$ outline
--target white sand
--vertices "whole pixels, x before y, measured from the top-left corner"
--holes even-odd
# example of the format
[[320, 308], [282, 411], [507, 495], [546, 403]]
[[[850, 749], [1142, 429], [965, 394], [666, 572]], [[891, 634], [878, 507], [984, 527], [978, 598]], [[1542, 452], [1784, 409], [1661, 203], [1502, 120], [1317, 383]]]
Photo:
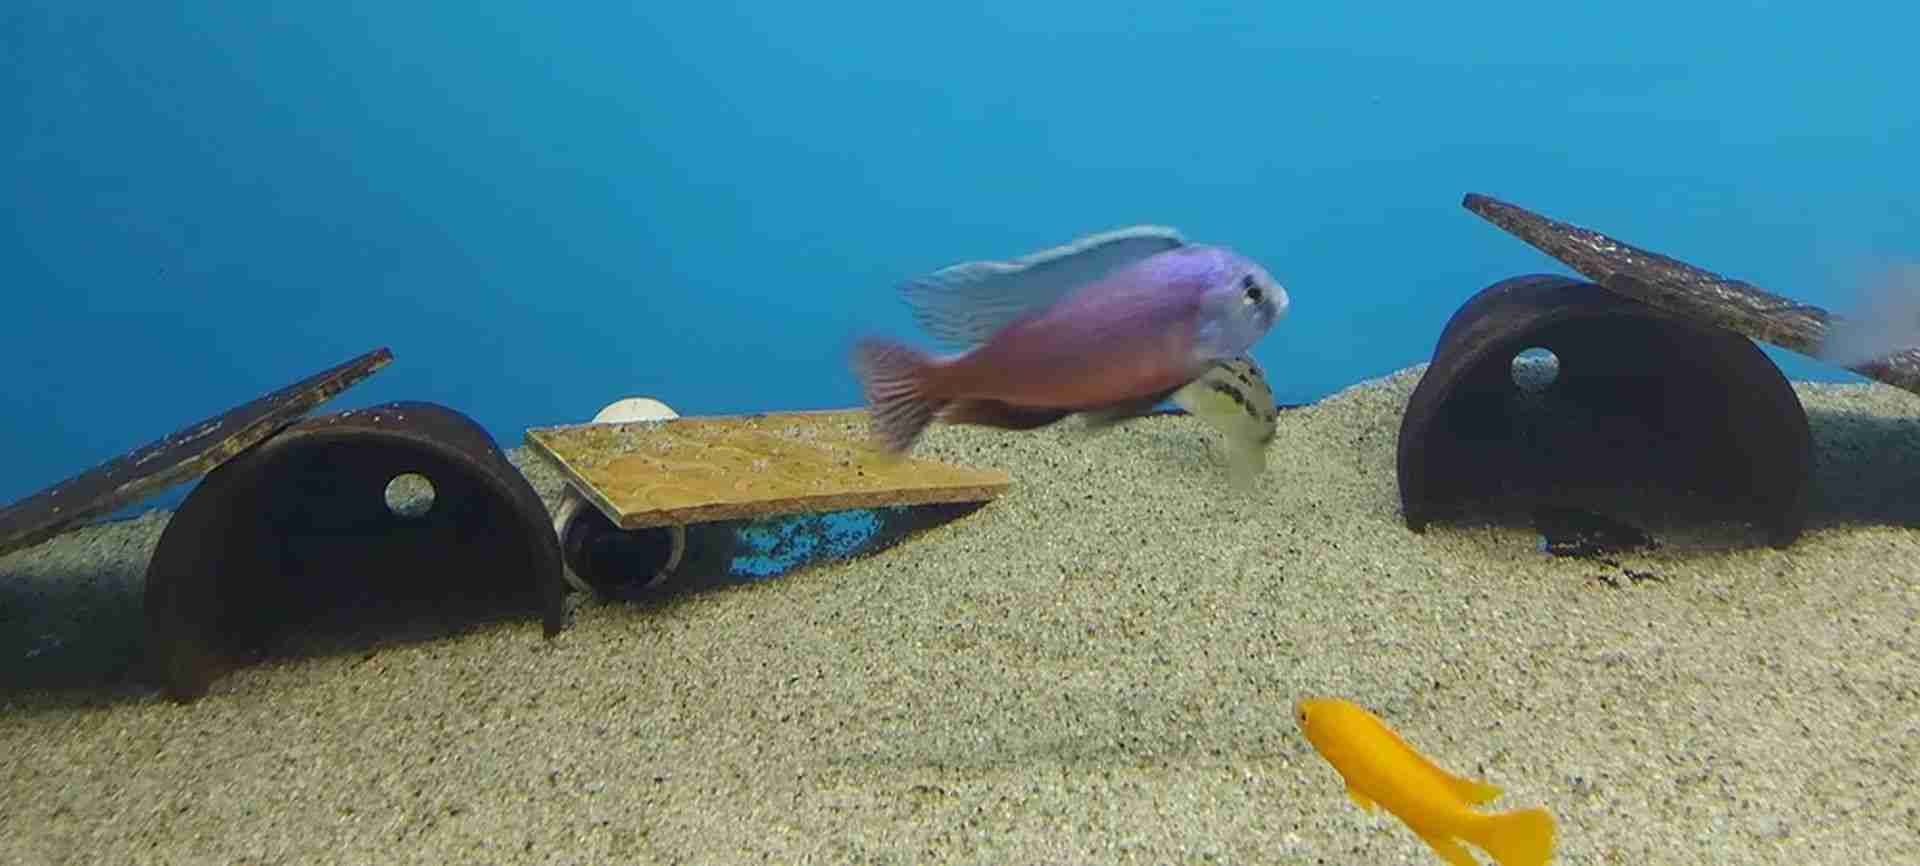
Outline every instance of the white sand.
[[114, 674], [139, 658], [139, 574], [164, 517], [86, 529], [1, 560], [0, 858], [11, 862], [242, 863], [962, 862], [973, 863], [1438, 863], [1397, 820], [1357, 810], [1289, 717], [1296, 695], [1337, 694], [1371, 707], [1439, 763], [1505, 787], [1497, 806], [1546, 804], [1561, 821], [1560, 863], [1881, 864], [1920, 858], [1920, 534], [1920, 398], [1882, 386], [1799, 386], [1816, 426], [1821, 490], [1810, 531], [1787, 551], [1674, 539], [1620, 563], [1660, 579], [1629, 582], [1611, 565], [1545, 556], [1527, 527], [1443, 526], [1416, 536], [1400, 523], [1393, 460], [1399, 416], [1416, 375], [1407, 371], [1282, 415], [1268, 475], [1255, 494], [1233, 494], [1210, 433], [1192, 418], [1153, 418], [1103, 436], [938, 429], [926, 454], [1010, 470], [1016, 488], [979, 512], [870, 558], [648, 605], [589, 604], [552, 644], [530, 620], [348, 656], [266, 663], [221, 680], [207, 700], [179, 707]]

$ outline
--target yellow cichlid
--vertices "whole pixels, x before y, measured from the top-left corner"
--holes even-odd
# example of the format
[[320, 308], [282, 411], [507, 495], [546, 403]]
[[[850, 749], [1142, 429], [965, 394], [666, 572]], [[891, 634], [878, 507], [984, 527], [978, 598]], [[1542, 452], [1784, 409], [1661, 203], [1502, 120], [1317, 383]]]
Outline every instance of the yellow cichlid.
[[1365, 811], [1379, 806], [1396, 816], [1452, 866], [1478, 866], [1473, 856], [1459, 843], [1461, 839], [1489, 853], [1501, 866], [1541, 866], [1551, 859], [1555, 832], [1555, 820], [1543, 807], [1488, 814], [1471, 808], [1499, 797], [1500, 787], [1453, 775], [1422, 756], [1373, 713], [1351, 702], [1333, 698], [1309, 698], [1296, 701], [1295, 717], [1308, 741], [1344, 778], [1349, 797]]

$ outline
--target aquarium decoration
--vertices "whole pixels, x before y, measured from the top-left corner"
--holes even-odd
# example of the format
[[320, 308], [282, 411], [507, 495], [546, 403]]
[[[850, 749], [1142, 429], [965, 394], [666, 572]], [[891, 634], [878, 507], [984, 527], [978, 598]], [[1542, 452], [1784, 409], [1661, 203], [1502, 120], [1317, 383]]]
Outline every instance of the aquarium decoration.
[[565, 509], [557, 527], [569, 572], [578, 586], [603, 596], [618, 597], [682, 587], [690, 581], [754, 579], [891, 545], [910, 532], [952, 519], [1001, 494], [1011, 482], [1006, 473], [886, 455], [873, 448], [864, 411], [836, 410], [619, 421], [529, 429], [527, 445], [558, 468], [575, 496], [594, 506]]
[[1420, 532], [1433, 520], [1496, 501], [1528, 508], [1551, 507], [1603, 510], [1600, 498], [1636, 483], [1699, 499], [1728, 518], [1753, 522], [1764, 530], [1770, 543], [1783, 547], [1797, 538], [1805, 521], [1811, 486], [1812, 442], [1805, 411], [1784, 375], [1756, 345], [1739, 334], [1686, 319], [1590, 283], [1554, 275], [1526, 275], [1503, 280], [1477, 293], [1450, 318], [1404, 413], [1398, 441], [1398, 480], [1405, 523]]
[[[553, 514], [553, 526], [562, 546], [563, 572], [570, 585], [579, 591], [601, 596], [615, 595], [617, 589], [639, 594], [666, 588], [677, 576], [687, 548], [687, 528], [680, 525], [621, 531], [573, 485], [566, 484]], [[662, 401], [646, 397], [627, 397], [604, 406], [590, 422], [596, 424], [667, 420], [680, 417], [677, 411]]]
[[[1488, 196], [1468, 193], [1463, 199], [1463, 206], [1613, 292], [1702, 325], [1720, 328], [1817, 359], [1833, 314], [1818, 306], [1803, 303], [1624, 242], [1592, 230], [1560, 222]], [[1894, 387], [1920, 394], [1920, 347], [1846, 368]]]
[[460, 412], [432, 402], [396, 402], [303, 420], [212, 471], [169, 521], [146, 571], [146, 608], [149, 656], [170, 697], [199, 698], [217, 677], [273, 641], [282, 630], [346, 611], [357, 623], [387, 619], [409, 628], [423, 611], [486, 615], [540, 611], [549, 638], [563, 628], [565, 587], [559, 549], [544, 503], [483, 428]]
[[173, 487], [196, 479], [389, 364], [394, 356], [384, 346], [175, 432], [0, 509], [0, 554], [32, 546], [78, 523], [99, 517]]
[[883, 454], [868, 439], [868, 416], [863, 410], [826, 410], [531, 428], [526, 432], [526, 444], [553, 463], [570, 482], [624, 530], [708, 521], [854, 508], [989, 500], [1011, 483], [1006, 473]]
[[847, 509], [696, 523], [680, 527], [684, 545], [674, 561], [665, 528], [620, 530], [596, 508], [584, 508], [575, 515], [561, 541], [570, 570], [600, 599], [641, 602], [660, 593], [693, 591], [721, 585], [748, 583], [786, 575], [803, 569], [877, 553], [900, 543], [914, 533], [952, 522], [986, 505], [983, 501]]

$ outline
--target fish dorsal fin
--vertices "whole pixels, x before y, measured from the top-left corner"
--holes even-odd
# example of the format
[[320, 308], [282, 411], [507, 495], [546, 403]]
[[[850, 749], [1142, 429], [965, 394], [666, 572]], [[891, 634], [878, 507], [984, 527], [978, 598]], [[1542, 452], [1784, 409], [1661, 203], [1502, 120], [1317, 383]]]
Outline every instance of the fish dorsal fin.
[[1499, 797], [1503, 792], [1500, 787], [1484, 782], [1457, 776], [1443, 771], [1442, 772], [1447, 781], [1448, 787], [1469, 804], [1474, 805], [1482, 805]]
[[1127, 265], [1186, 244], [1177, 230], [1159, 226], [1134, 226], [1092, 235], [1008, 261], [980, 261], [955, 264], [905, 282], [898, 289], [912, 310], [916, 322], [938, 340], [963, 348], [984, 343], [992, 334], [1029, 311], [1056, 303], [1074, 290], [1102, 278]]
[[1445, 786], [1448, 791], [1470, 805], [1481, 805], [1499, 797], [1503, 792], [1501, 788], [1488, 783], [1460, 776], [1441, 767], [1382, 722], [1381, 725], [1394, 743], [1422, 767]]
[[1501, 788], [1485, 782], [1464, 777], [1451, 772], [1439, 766], [1423, 754], [1409, 745], [1408, 749], [1436, 778], [1440, 779], [1449, 791], [1469, 805], [1479, 805], [1492, 801], [1503, 793]]

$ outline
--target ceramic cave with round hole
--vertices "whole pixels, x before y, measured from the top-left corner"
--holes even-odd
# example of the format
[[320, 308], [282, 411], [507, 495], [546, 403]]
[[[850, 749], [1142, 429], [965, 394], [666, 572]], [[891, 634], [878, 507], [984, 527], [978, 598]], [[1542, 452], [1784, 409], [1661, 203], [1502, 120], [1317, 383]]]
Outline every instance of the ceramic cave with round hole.
[[1792, 543], [1805, 523], [1811, 477], [1811, 439], [1805, 411], [1782, 372], [1749, 339], [1729, 331], [1697, 325], [1586, 282], [1553, 275], [1525, 275], [1501, 281], [1477, 293], [1448, 320], [1405, 411], [1398, 439], [1397, 471], [1404, 519], [1411, 530], [1422, 532], [1433, 522], [1514, 509], [1583, 508], [1602, 512], [1659, 501], [1686, 504], [1686, 516], [1749, 522], [1777, 547]]
[[399, 402], [304, 419], [228, 460], [207, 475], [168, 522], [149, 565], [145, 600], [149, 660], [168, 695], [181, 701], [201, 697], [219, 676], [261, 655], [298, 654], [410, 635], [446, 633], [485, 619], [539, 614], [550, 637], [563, 627], [565, 585], [558, 542], [541, 499], [483, 429], [460, 412], [429, 402]]

